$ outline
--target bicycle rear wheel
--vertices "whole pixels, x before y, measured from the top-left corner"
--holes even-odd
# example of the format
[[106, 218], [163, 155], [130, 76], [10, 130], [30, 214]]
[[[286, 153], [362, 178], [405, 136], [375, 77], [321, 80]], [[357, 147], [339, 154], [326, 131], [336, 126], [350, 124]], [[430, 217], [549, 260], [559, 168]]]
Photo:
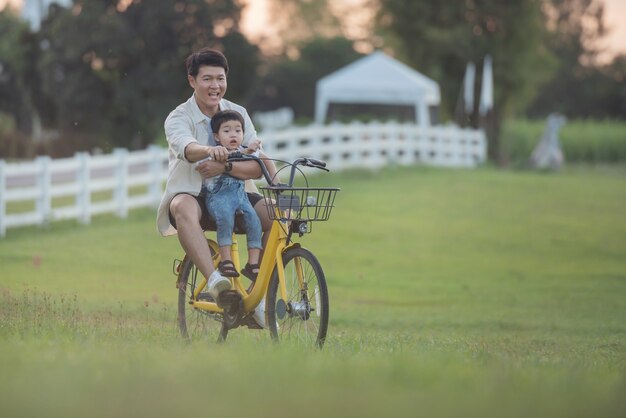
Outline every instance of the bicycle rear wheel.
[[[217, 338], [217, 342], [223, 342], [226, 338], [229, 330], [223, 326], [223, 316], [220, 314], [212, 313], [194, 308], [189, 302], [192, 300], [195, 289], [201, 284], [203, 276], [189, 258], [185, 257], [180, 267], [178, 283], [179, 288], [178, 301], [178, 325], [182, 337], [190, 341], [194, 341]], [[198, 299], [203, 300], [212, 300], [208, 293], [204, 292], [199, 295]]]
[[327, 285], [323, 271], [319, 262], [311, 252], [301, 247], [294, 247], [287, 250], [283, 255], [283, 259], [287, 292], [287, 300], [282, 300], [279, 289], [278, 271], [274, 269], [268, 290], [266, 307], [267, 311], [268, 328], [273, 339], [277, 341], [286, 341], [309, 346], [313, 345], [319, 348], [323, 346], [327, 333], [329, 314], [329, 305]]

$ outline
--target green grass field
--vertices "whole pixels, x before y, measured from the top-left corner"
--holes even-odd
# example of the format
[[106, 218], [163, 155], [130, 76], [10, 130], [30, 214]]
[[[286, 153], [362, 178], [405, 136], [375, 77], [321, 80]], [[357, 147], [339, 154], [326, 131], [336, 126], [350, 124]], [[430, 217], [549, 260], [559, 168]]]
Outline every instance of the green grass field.
[[156, 232], [153, 211], [133, 211], [127, 220], [99, 216], [87, 228], [68, 221], [44, 228], [11, 229], [0, 244], [0, 417], [172, 417], [177, 416], [326, 417], [625, 417], [626, 411], [626, 168], [622, 167], [576, 167], [554, 174], [490, 169], [450, 170], [419, 167], [386, 169], [378, 172], [359, 171], [315, 177], [313, 183], [342, 187], [331, 221], [314, 225], [313, 233], [301, 240], [322, 262], [329, 282], [331, 315], [328, 341], [322, 352], [272, 343], [266, 331], [233, 330], [224, 345], [209, 343], [184, 344], [178, 336], [172, 259], [182, 256], [176, 238], [160, 238]]

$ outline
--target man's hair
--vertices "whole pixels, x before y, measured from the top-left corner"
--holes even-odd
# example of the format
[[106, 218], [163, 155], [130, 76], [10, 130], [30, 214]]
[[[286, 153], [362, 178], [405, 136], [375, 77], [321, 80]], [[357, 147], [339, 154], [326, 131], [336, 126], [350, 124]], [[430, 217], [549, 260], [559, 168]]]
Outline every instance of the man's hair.
[[201, 66], [223, 67], [227, 75], [229, 70], [227, 58], [219, 51], [209, 48], [204, 48], [193, 53], [188, 56], [185, 62], [188, 75], [196, 77]]
[[243, 116], [239, 112], [232, 110], [224, 110], [216, 113], [211, 119], [211, 128], [213, 133], [218, 133], [220, 128], [223, 123], [230, 121], [240, 121], [242, 128], [243, 132], [245, 124]]

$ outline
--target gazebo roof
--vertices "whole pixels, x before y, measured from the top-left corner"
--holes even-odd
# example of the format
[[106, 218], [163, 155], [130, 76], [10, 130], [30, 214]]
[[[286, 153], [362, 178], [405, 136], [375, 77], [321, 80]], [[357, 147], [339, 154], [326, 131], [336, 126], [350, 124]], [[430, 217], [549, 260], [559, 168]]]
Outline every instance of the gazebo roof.
[[323, 117], [329, 102], [342, 103], [387, 104], [393, 105], [400, 104], [415, 104], [438, 105], [440, 101], [440, 92], [438, 84], [433, 80], [416, 71], [382, 52], [377, 51], [342, 68], [318, 81], [316, 89], [316, 120], [320, 121]]

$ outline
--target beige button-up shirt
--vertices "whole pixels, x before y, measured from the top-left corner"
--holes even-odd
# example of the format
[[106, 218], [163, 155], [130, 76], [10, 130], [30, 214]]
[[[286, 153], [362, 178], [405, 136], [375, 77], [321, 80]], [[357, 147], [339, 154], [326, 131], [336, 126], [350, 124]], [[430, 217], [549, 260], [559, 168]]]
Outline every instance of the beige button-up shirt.
[[[168, 115], [164, 125], [169, 151], [169, 165], [168, 176], [164, 193], [157, 212], [157, 230], [164, 236], [176, 234], [176, 230], [169, 222], [169, 206], [173, 197], [178, 194], [185, 193], [196, 196], [200, 193], [203, 179], [196, 169], [195, 163], [187, 160], [184, 155], [185, 147], [193, 142], [203, 145], [214, 145], [213, 137], [210, 132], [209, 119], [201, 112], [193, 95], [186, 102], [181, 104]], [[245, 145], [257, 138], [253, 123], [245, 108], [222, 98], [219, 105], [219, 110], [235, 110], [243, 116], [245, 124], [243, 144]], [[252, 180], [246, 180], [246, 192], [258, 192]]]

